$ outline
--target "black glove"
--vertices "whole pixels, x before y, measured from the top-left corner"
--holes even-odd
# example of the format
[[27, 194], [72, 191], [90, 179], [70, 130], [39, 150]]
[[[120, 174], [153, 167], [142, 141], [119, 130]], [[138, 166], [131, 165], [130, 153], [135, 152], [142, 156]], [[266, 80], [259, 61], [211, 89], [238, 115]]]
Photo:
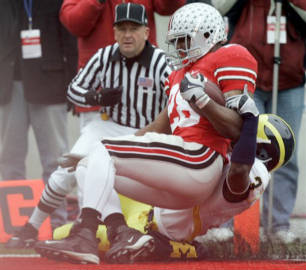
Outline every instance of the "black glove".
[[88, 104], [94, 106], [111, 106], [115, 105], [121, 101], [122, 91], [122, 86], [118, 86], [120, 87], [112, 88], [102, 88], [102, 90], [98, 92], [94, 91], [90, 91], [85, 94], [86, 102]]

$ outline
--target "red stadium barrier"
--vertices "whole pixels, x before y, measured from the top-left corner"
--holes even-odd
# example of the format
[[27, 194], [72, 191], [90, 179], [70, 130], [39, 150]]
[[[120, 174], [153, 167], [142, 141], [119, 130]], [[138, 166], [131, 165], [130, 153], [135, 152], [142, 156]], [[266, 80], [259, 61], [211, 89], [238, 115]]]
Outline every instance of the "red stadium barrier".
[[[39, 200], [44, 187], [44, 182], [40, 179], [36, 179], [34, 180], [14, 180], [0, 181], [0, 242], [6, 242], [10, 238], [14, 231], [25, 224], [33, 211]], [[39, 232], [39, 239], [41, 240], [50, 239], [52, 235], [50, 220], [49, 217], [43, 224]]]

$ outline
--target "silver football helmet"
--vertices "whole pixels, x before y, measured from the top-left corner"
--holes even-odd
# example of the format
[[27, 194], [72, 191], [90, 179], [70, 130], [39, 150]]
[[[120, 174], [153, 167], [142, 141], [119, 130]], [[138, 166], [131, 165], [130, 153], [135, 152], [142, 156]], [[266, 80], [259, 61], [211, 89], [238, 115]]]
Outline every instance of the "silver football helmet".
[[[209, 52], [214, 45], [220, 42], [224, 43], [227, 41], [224, 21], [220, 13], [213, 7], [207, 4], [201, 3], [192, 3], [183, 6], [174, 13], [170, 18], [166, 42], [169, 46], [167, 59], [170, 65], [176, 70], [188, 65], [190, 63], [195, 61]], [[178, 48], [178, 41], [183, 39], [185, 42], [185, 49]], [[173, 46], [172, 50], [169, 48]]]

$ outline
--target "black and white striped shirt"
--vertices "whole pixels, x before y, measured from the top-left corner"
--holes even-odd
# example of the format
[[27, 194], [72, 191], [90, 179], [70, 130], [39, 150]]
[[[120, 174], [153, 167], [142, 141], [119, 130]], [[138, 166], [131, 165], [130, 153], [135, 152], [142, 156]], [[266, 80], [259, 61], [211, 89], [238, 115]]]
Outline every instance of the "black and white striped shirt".
[[89, 91], [95, 91], [101, 87], [117, 87], [121, 85], [123, 88], [122, 98], [120, 103], [111, 107], [106, 107], [107, 114], [118, 124], [135, 128], [141, 128], [153, 121], [165, 106], [167, 101], [167, 97], [164, 89], [165, 81], [171, 72], [171, 68], [167, 65], [164, 52], [160, 49], [153, 46], [147, 42], [143, 52], [135, 58], [131, 59], [123, 58], [120, 53], [118, 43], [99, 49], [95, 55], [90, 59], [84, 68], [80, 70], [69, 86], [67, 96], [70, 101], [75, 104], [82, 107], [91, 107], [86, 102], [84, 95]]

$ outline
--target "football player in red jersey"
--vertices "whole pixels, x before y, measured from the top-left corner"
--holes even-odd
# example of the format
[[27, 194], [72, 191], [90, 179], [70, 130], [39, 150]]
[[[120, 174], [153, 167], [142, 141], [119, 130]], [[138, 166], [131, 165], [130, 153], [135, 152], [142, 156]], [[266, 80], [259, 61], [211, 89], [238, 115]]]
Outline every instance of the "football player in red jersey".
[[[94, 234], [100, 215], [108, 230], [108, 237], [115, 240], [105, 257], [112, 262], [134, 261], [142, 252], [138, 245], [151, 245], [151, 239], [143, 239], [144, 243], [137, 242], [134, 235], [124, 235], [126, 225], [120, 207], [114, 207], [111, 213], [104, 210], [110, 196], [116, 196], [116, 192], [151, 205], [176, 211], [203, 205], [214, 196], [222, 181], [222, 193], [227, 202], [240, 202], [248, 198], [250, 187], [249, 173], [255, 159], [258, 112], [254, 102], [250, 96], [254, 92], [257, 68], [257, 63], [244, 47], [237, 45], [224, 45], [226, 38], [223, 19], [216, 9], [203, 3], [193, 3], [182, 7], [174, 13], [170, 20], [167, 38], [168, 43], [174, 46], [174, 54], [170, 62], [175, 70], [170, 76], [166, 86], [169, 97], [168, 106], [153, 123], [133, 135], [114, 138], [107, 138], [97, 145], [95, 150], [79, 162], [76, 173], [79, 184], [83, 192], [83, 206], [79, 228], [70, 238], [60, 241], [37, 244], [36, 249], [47, 256], [50, 250], [76, 260], [81, 262], [89, 253], [83, 250], [74, 251], [72, 247], [79, 243], [85, 246], [84, 230], [91, 228], [86, 232]], [[205, 92], [205, 79], [215, 82], [226, 97], [226, 106], [222, 106], [213, 101]], [[230, 159], [231, 165], [228, 172], [230, 144], [234, 145]], [[145, 252], [150, 252], [154, 249], [145, 249]]]
[[[207, 259], [207, 250], [201, 241], [195, 236], [204, 236], [212, 228], [218, 227], [222, 224], [238, 214], [249, 208], [253, 203], [261, 197], [270, 180], [270, 172], [286, 164], [291, 157], [295, 147], [294, 134], [286, 122], [276, 115], [270, 114], [260, 114], [259, 119], [257, 138], [257, 143], [256, 158], [249, 175], [250, 188], [247, 198], [242, 200], [230, 201], [224, 197], [224, 183], [227, 170], [224, 170], [224, 177], [219, 181], [218, 186], [210, 197], [202, 204], [192, 208], [176, 210], [155, 207], [121, 196], [120, 197], [123, 213], [128, 225], [133, 228], [154, 237], [154, 241], [155, 249], [153, 254], [141, 255], [142, 260], [153, 260], [190, 259]], [[100, 239], [99, 250], [103, 253], [109, 249], [109, 244], [104, 226], [100, 225], [96, 237]], [[54, 238], [58, 240], [62, 239], [68, 235], [71, 228], [71, 223], [57, 229], [54, 234]], [[117, 262], [126, 262], [129, 256], [119, 256], [113, 260]], [[220, 239], [220, 230], [217, 231], [213, 230], [208, 233], [208, 237], [215, 235]], [[139, 261], [138, 255], [134, 253], [133, 261]], [[54, 242], [51, 247], [58, 246], [58, 242]], [[59, 252], [55, 248], [53, 252]], [[50, 245], [44, 248], [50, 248]]]

